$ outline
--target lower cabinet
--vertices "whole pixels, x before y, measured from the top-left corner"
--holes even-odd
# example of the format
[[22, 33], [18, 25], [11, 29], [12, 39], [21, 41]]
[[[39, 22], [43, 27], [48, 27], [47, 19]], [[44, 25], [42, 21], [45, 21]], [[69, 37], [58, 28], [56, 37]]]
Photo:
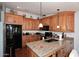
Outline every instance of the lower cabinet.
[[61, 49], [57, 51], [56, 56], [59, 57], [68, 57], [66, 56], [67, 54], [65, 48], [61, 48]]
[[23, 47], [25, 48], [16, 49], [15, 52], [16, 57], [27, 57], [27, 47]]
[[37, 57], [37, 56], [28, 46], [27, 48], [27, 56], [30, 57]]
[[36, 41], [40, 40], [40, 36], [38, 35], [23, 35], [22, 38], [22, 48], [16, 49], [15, 51], [16, 57], [27, 57], [31, 56], [34, 57], [35, 55], [32, 51], [31, 49], [26, 46], [26, 43]]
[[56, 57], [56, 51], [53, 51], [55, 52], [51, 52], [53, 53], [48, 56], [49, 57]]
[[[65, 43], [65, 44], [57, 49], [58, 50], [53, 51], [47, 55], [45, 56], [48, 57], [69, 57], [70, 52], [71, 52], [74, 47], [73, 42], [72, 41], [68, 41], [66, 42]], [[16, 52], [16, 57], [38, 57], [38, 56], [35, 52], [34, 53], [32, 49], [27, 46], [26, 46], [21, 49], [17, 49]]]
[[74, 47], [73, 41], [70, 41], [66, 42], [64, 46], [56, 52], [56, 56], [59, 57], [68, 57], [70, 53]]
[[23, 35], [22, 38], [22, 47], [25, 47], [26, 45], [26, 43], [35, 41], [39, 41], [41, 38], [41, 36], [37, 35]]

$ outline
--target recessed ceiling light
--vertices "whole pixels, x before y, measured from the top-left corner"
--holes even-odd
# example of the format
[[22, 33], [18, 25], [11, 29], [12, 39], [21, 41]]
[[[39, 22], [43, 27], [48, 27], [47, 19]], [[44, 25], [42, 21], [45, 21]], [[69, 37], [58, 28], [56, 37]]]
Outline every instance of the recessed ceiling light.
[[60, 28], [60, 26], [57, 26], [57, 28]]
[[20, 8], [18, 5], [17, 8]]

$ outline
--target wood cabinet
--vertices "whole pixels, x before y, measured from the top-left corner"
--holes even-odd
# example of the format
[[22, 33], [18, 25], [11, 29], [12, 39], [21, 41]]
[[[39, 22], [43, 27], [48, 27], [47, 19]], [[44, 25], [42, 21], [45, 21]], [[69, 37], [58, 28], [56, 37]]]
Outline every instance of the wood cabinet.
[[27, 57], [28, 55], [27, 56], [28, 52], [27, 47], [22, 47], [24, 48], [16, 49], [15, 50], [16, 57]]
[[[54, 50], [53, 50], [47, 54], [43, 56], [50, 57], [69, 57], [70, 52], [71, 52], [74, 47], [74, 43], [73, 40], [68, 41], [70, 40], [66, 40], [61, 46]], [[28, 54], [27, 55], [31, 57], [38, 57], [34, 51], [30, 48], [28, 46]], [[49, 49], [49, 51], [50, 51], [50, 50]], [[47, 52], [46, 51], [46, 53], [47, 53]]]
[[[55, 32], [74, 32], [74, 12], [70, 11], [61, 12], [50, 17], [48, 17], [49, 19], [45, 18], [41, 20], [43, 24], [49, 24], [49, 29], [50, 29], [50, 31], [55, 31]], [[59, 26], [59, 28], [56, 27]], [[50, 20], [49, 19], [50, 19]]]
[[26, 47], [26, 43], [36, 41], [40, 40], [42, 38], [38, 35], [23, 35], [22, 38], [22, 47]]
[[29, 41], [29, 38], [28, 37], [30, 36], [26, 35], [28, 36], [24, 35], [22, 37], [22, 47], [26, 47], [26, 43], [30, 42]]
[[23, 21], [23, 28], [21, 29], [26, 30], [30, 30], [31, 28], [31, 20], [27, 18], [24, 18]]
[[5, 16], [5, 24], [15, 24], [22, 25], [23, 23], [23, 17], [21, 16], [8, 13], [6, 13]]
[[40, 40], [40, 36], [38, 35], [23, 35], [22, 38], [22, 48], [21, 48], [15, 50], [16, 52], [15, 51], [16, 57], [31, 57], [29, 56], [35, 57], [36, 55], [31, 49], [26, 46], [27, 43], [30, 42], [36, 41]]
[[74, 47], [74, 44], [73, 43], [75, 42], [71, 41], [66, 41], [64, 46], [57, 51], [56, 53], [57, 57], [68, 57], [70, 53]]
[[22, 29], [25, 30], [38, 30], [39, 20], [35, 19], [28, 18], [24, 18], [21, 16], [8, 13], [6, 13], [5, 16], [5, 24], [13, 24], [22, 25]]
[[58, 50], [56, 54], [57, 54], [57, 57], [66, 57], [66, 52], [65, 48], [60, 48], [62, 49]]
[[60, 31], [63, 32], [74, 32], [74, 12], [70, 11], [66, 11], [64, 12], [60, 12], [59, 15], [59, 21]]
[[43, 26], [50, 25], [50, 17], [48, 17], [41, 19], [40, 22], [41, 24], [42, 22]]
[[67, 31], [70, 32], [74, 32], [74, 12], [68, 12], [66, 15], [66, 21]]
[[25, 18], [23, 20], [23, 30], [38, 30], [39, 21], [35, 19]]
[[61, 28], [57, 28], [58, 22], [57, 15], [53, 15], [51, 18], [50, 22], [50, 26], [48, 27], [50, 27], [50, 31], [59, 31], [60, 29]]
[[37, 57], [37, 56], [28, 46], [27, 48], [27, 52], [28, 50], [27, 55], [29, 57]]
[[74, 12], [70, 11], [65, 11], [67, 12], [63, 12], [59, 13], [59, 18], [60, 30], [62, 32], [74, 32]]

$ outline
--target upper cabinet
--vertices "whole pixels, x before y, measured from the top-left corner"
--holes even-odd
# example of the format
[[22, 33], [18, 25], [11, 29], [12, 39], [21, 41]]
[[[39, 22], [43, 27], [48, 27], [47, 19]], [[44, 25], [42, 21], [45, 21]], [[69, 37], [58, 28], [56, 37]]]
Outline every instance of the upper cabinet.
[[[70, 11], [64, 11], [66, 12], [61, 12], [50, 17], [43, 18], [41, 21], [42, 24], [45, 25], [49, 25], [49, 29], [50, 31], [61, 32], [74, 32], [74, 12]], [[59, 28], [56, 27], [59, 26]]]
[[23, 17], [18, 15], [14, 15], [9, 13], [6, 13], [5, 16], [5, 23], [8, 24], [17, 24], [22, 25], [23, 23]]
[[70, 11], [65, 11], [67, 12], [63, 12], [59, 13], [59, 18], [60, 30], [62, 32], [74, 32], [74, 12]]
[[47, 17], [42, 19], [41, 18], [40, 23], [44, 24], [43, 25], [43, 26], [48, 25], [50, 25], [50, 17]]
[[70, 32], [74, 32], [74, 12], [68, 12], [66, 15], [66, 21], [67, 31]]
[[66, 22], [67, 24], [66, 20], [66, 17], [64, 13], [65, 12], [62, 12], [58, 14], [59, 16], [59, 27], [60, 25], [59, 29], [61, 29], [59, 31], [63, 32], [67, 31]]
[[25, 18], [23, 20], [23, 30], [38, 30], [39, 21], [35, 19]]
[[26, 18], [25, 18], [21, 16], [8, 13], [6, 13], [5, 16], [5, 24], [13, 24], [22, 25], [22, 30], [38, 30], [39, 28], [38, 29], [39, 22], [40, 21], [36, 19]]
[[57, 28], [58, 22], [57, 15], [53, 15], [50, 20], [50, 24], [49, 28], [50, 26], [49, 30], [52, 31], [59, 31], [59, 28]]
[[[46, 17], [39, 20], [35, 19], [27, 18], [23, 18], [22, 16], [10, 14], [11, 13], [6, 13], [5, 16], [5, 23], [8, 24], [15, 24], [22, 25], [22, 29], [25, 30], [39, 30], [38, 26], [40, 22], [41, 24], [42, 22], [43, 26], [47, 26], [45, 25], [49, 26], [49, 30], [51, 31], [60, 32], [74, 32], [74, 12], [70, 11], [63, 11], [65, 12], [61, 12], [52, 16]], [[59, 28], [56, 27], [59, 26]]]

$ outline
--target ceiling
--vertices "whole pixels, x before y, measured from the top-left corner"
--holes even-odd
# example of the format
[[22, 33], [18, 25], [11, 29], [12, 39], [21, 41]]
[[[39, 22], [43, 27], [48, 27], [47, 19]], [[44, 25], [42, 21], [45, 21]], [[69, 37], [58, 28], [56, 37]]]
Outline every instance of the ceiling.
[[[42, 7], [41, 11], [42, 9], [42, 14], [46, 14], [47, 15], [57, 13], [57, 10], [59, 7], [60, 11], [79, 11], [79, 2], [42, 2]], [[18, 10], [29, 12], [35, 14], [40, 15], [40, 2], [5, 2], [3, 3], [7, 6], [6, 7]], [[18, 7], [18, 8], [17, 9], [17, 7]]]

